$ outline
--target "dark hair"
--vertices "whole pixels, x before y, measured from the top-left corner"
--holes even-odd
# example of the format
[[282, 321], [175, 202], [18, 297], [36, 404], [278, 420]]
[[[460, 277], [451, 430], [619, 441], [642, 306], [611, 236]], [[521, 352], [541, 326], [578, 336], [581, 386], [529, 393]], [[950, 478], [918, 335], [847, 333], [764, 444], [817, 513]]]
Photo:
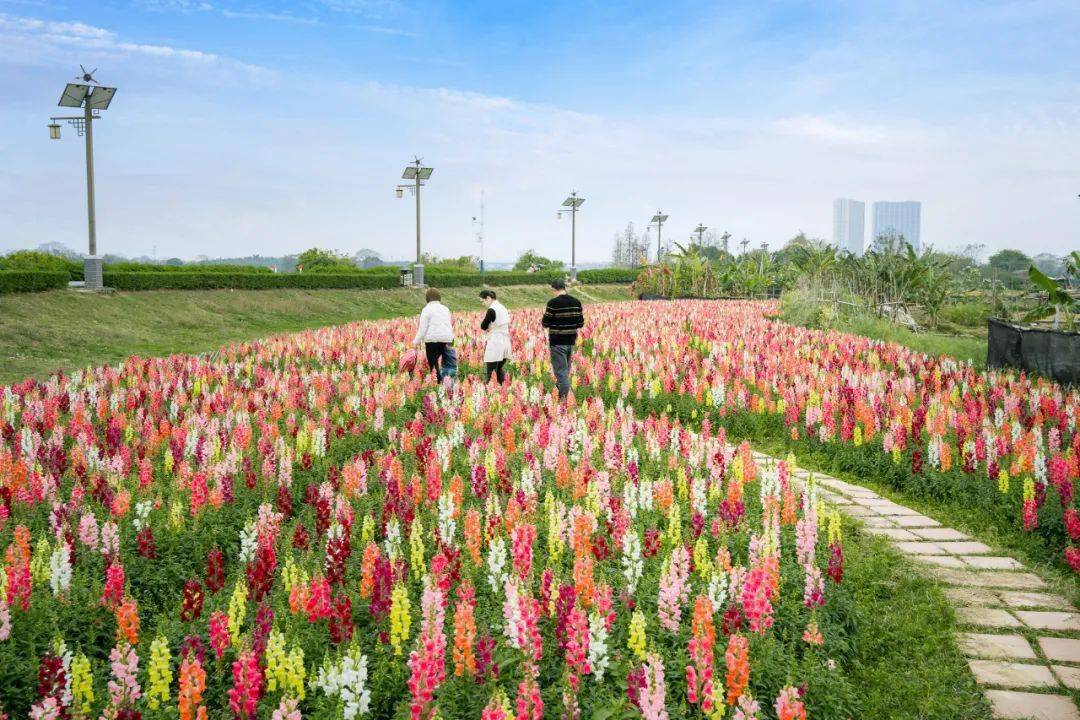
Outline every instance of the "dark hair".
[[479, 297], [483, 299], [489, 298], [493, 300], [497, 298], [496, 291], [489, 289], [484, 289], [479, 292]]
[[441, 300], [441, 295], [439, 291], [435, 288], [429, 288], [426, 292], [425, 296], [426, 302], [439, 301]]
[[555, 290], [559, 290], [561, 291], [566, 289], [566, 285], [564, 279], [555, 279], [551, 281], [551, 288]]

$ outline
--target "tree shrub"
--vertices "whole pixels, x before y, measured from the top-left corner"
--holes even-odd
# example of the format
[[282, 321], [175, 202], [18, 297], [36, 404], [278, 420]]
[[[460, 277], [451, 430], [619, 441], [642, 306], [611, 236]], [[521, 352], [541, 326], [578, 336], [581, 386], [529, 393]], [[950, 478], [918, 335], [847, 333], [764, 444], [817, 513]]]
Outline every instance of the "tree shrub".
[[317, 273], [281, 274], [258, 272], [208, 272], [204, 273], [186, 272], [113, 272], [105, 271], [103, 284], [114, 289], [133, 291], [164, 289], [266, 289], [289, 288], [314, 289], [382, 289], [400, 286], [398, 275], [370, 273], [341, 273], [337, 274]]
[[632, 283], [637, 280], [638, 276], [642, 272], [642, 268], [604, 268], [600, 269], [593, 269], [580, 271], [577, 276], [578, 280], [584, 284], [597, 284], [606, 283], [611, 284]]
[[232, 264], [202, 264], [176, 265], [133, 262], [117, 262], [104, 265], [104, 272], [127, 273], [138, 272], [173, 273], [249, 273], [272, 274], [270, 267], [263, 266]]
[[42, 271], [0, 270], [0, 294], [16, 293], [39, 292], [47, 290], [65, 288], [70, 280], [70, 273], [64, 270]]

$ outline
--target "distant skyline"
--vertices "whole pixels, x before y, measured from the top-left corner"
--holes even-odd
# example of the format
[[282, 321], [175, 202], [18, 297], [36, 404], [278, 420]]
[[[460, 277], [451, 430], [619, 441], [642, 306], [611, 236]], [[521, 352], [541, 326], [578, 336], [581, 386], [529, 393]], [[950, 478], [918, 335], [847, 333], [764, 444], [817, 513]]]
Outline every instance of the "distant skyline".
[[444, 257], [478, 253], [473, 225], [482, 188], [486, 195], [486, 253], [490, 261], [510, 261], [526, 248], [563, 260], [570, 256], [569, 226], [554, 213], [570, 189], [587, 198], [578, 217], [577, 253], [583, 263], [610, 258], [612, 234], [630, 221], [642, 227], [659, 206], [670, 216], [664, 235], [683, 240], [699, 222], [775, 248], [799, 232], [830, 239], [833, 198], [916, 198], [925, 202], [922, 244], [947, 249], [983, 242], [988, 254], [1006, 247], [1061, 255], [1080, 246], [1080, 6], [1070, 0], [959, 2], [752, 2], [470, 3], [387, 0], [105, 0], [94, 4], [0, 0], [0, 73], [5, 79], [0, 126], [0, 252], [52, 242], [85, 249], [85, 192], [81, 140], [65, 125], [63, 141], [49, 141], [46, 125], [63, 87], [83, 63], [120, 90], [96, 127], [99, 248], [104, 253], [166, 257], [280, 255], [318, 246], [351, 252], [364, 246], [396, 258], [413, 239], [412, 200], [393, 198], [402, 168], [417, 153], [436, 169], [424, 197], [424, 250]]
[[883, 237], [890, 237], [901, 238], [909, 244], [917, 254], [922, 251], [921, 205], [920, 201], [875, 201], [872, 205], [872, 242], [876, 244], [880, 242]]
[[845, 250], [856, 255], [862, 255], [865, 249], [865, 202], [844, 198], [837, 198], [833, 204], [833, 221], [832, 244], [839, 249]]

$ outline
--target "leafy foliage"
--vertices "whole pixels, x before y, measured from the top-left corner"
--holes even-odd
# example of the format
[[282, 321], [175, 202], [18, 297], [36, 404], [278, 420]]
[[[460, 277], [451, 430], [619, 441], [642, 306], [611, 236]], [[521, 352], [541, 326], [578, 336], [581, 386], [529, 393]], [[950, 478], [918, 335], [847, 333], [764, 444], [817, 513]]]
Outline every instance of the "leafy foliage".
[[20, 271], [0, 270], [0, 294], [14, 293], [37, 292], [54, 289], [66, 288], [71, 275], [65, 270], [51, 271]]

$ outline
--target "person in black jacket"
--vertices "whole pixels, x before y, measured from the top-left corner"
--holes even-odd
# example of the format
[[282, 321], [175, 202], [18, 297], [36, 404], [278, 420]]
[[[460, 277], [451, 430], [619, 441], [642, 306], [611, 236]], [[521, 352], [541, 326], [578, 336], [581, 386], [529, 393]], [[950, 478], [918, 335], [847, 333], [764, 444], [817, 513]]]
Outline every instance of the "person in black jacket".
[[579, 329], [585, 325], [581, 301], [566, 292], [565, 281], [556, 278], [551, 284], [553, 298], [547, 302], [541, 325], [548, 330], [551, 362], [560, 400], [565, 400], [570, 391], [570, 378], [571, 360]]

